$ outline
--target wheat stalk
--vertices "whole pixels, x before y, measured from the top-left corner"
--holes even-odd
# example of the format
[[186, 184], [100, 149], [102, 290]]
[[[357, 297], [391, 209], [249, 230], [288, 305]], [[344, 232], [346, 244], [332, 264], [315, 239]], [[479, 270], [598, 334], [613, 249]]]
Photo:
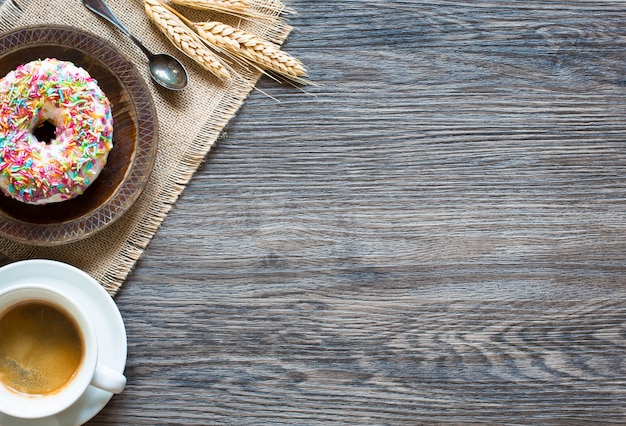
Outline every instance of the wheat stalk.
[[218, 49], [223, 49], [234, 55], [248, 60], [263, 69], [271, 71], [289, 78], [298, 78], [305, 77], [307, 73], [303, 63], [282, 50], [275, 44], [262, 39], [255, 35], [244, 30], [239, 29], [220, 22], [212, 21], [200, 23], [194, 23], [193, 28], [202, 39]]
[[209, 71], [222, 80], [228, 80], [230, 77], [230, 73], [227, 68], [222, 62], [217, 55], [207, 48], [203, 41], [174, 13], [157, 0], [144, 0], [144, 5], [146, 13], [153, 23], [157, 26], [177, 48], [199, 64], [205, 69]]
[[199, 10], [210, 11], [231, 15], [244, 19], [258, 21], [266, 21], [273, 22], [281, 20], [280, 13], [293, 13], [291, 9], [286, 8], [283, 3], [277, 0], [266, 2], [259, 2], [259, 0], [169, 0], [174, 4]]
[[175, 4], [192, 8], [202, 10], [221, 10], [244, 11], [250, 7], [250, 2], [247, 0], [170, 0]]

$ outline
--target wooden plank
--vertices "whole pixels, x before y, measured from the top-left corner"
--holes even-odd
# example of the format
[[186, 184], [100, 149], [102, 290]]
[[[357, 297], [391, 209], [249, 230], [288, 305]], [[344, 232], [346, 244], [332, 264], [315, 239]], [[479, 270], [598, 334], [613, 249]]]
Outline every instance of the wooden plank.
[[162, 226], [117, 299], [127, 325], [129, 342], [128, 387], [90, 424], [366, 424], [465, 423], [556, 424], [626, 423], [626, 159], [624, 138], [626, 134], [626, 18], [623, 1], [292, 1], [288, 5], [299, 11], [285, 49], [305, 61], [317, 86], [306, 88], [309, 94], [263, 79], [258, 87], [280, 101], [253, 93]]

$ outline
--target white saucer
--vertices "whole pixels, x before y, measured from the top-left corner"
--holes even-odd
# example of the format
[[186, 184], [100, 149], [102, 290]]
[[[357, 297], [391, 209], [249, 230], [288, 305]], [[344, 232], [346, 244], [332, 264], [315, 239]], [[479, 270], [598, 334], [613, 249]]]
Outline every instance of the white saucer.
[[[48, 260], [27, 260], [13, 263], [0, 268], [0, 289], [19, 283], [53, 282], [58, 288], [66, 290], [90, 316], [93, 320], [99, 344], [99, 359], [108, 367], [123, 373], [126, 364], [127, 348], [126, 332], [120, 312], [112, 298], [97, 281], [81, 270], [67, 264]], [[23, 420], [0, 413], [0, 426], [68, 426], [84, 424], [102, 410], [112, 397], [111, 393], [90, 386], [80, 399], [67, 409], [57, 415], [38, 419]]]

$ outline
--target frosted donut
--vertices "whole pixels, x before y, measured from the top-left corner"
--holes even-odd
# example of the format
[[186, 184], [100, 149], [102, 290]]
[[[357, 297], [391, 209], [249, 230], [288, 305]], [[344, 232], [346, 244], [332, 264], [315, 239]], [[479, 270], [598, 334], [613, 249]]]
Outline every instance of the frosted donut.
[[[94, 79], [83, 69], [69, 62], [55, 59], [46, 59], [29, 62], [8, 73], [0, 82], [0, 189], [7, 195], [28, 204], [43, 204], [64, 201], [80, 195], [97, 177], [105, 166], [108, 155], [113, 146], [113, 122], [109, 101]], [[38, 140], [35, 131], [47, 122], [56, 128], [50, 141]]]

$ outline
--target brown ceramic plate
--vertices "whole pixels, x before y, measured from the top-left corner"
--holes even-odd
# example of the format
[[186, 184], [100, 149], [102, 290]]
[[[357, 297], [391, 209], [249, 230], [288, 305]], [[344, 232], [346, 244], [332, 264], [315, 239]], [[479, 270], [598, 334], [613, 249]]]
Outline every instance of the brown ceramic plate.
[[0, 78], [21, 64], [37, 59], [54, 58], [70, 61], [86, 70], [98, 83], [111, 102], [114, 124], [113, 149], [109, 155], [107, 163], [100, 175], [82, 195], [71, 200], [43, 205], [31, 205], [20, 202], [0, 193], [0, 236], [22, 243], [43, 246], [57, 245], [76, 241], [89, 236], [109, 225], [122, 216], [137, 199], [144, 187], [152, 170], [156, 154], [158, 133], [155, 107], [146, 84], [133, 65], [110, 43], [87, 32], [65, 26], [24, 27], [0, 35]]

